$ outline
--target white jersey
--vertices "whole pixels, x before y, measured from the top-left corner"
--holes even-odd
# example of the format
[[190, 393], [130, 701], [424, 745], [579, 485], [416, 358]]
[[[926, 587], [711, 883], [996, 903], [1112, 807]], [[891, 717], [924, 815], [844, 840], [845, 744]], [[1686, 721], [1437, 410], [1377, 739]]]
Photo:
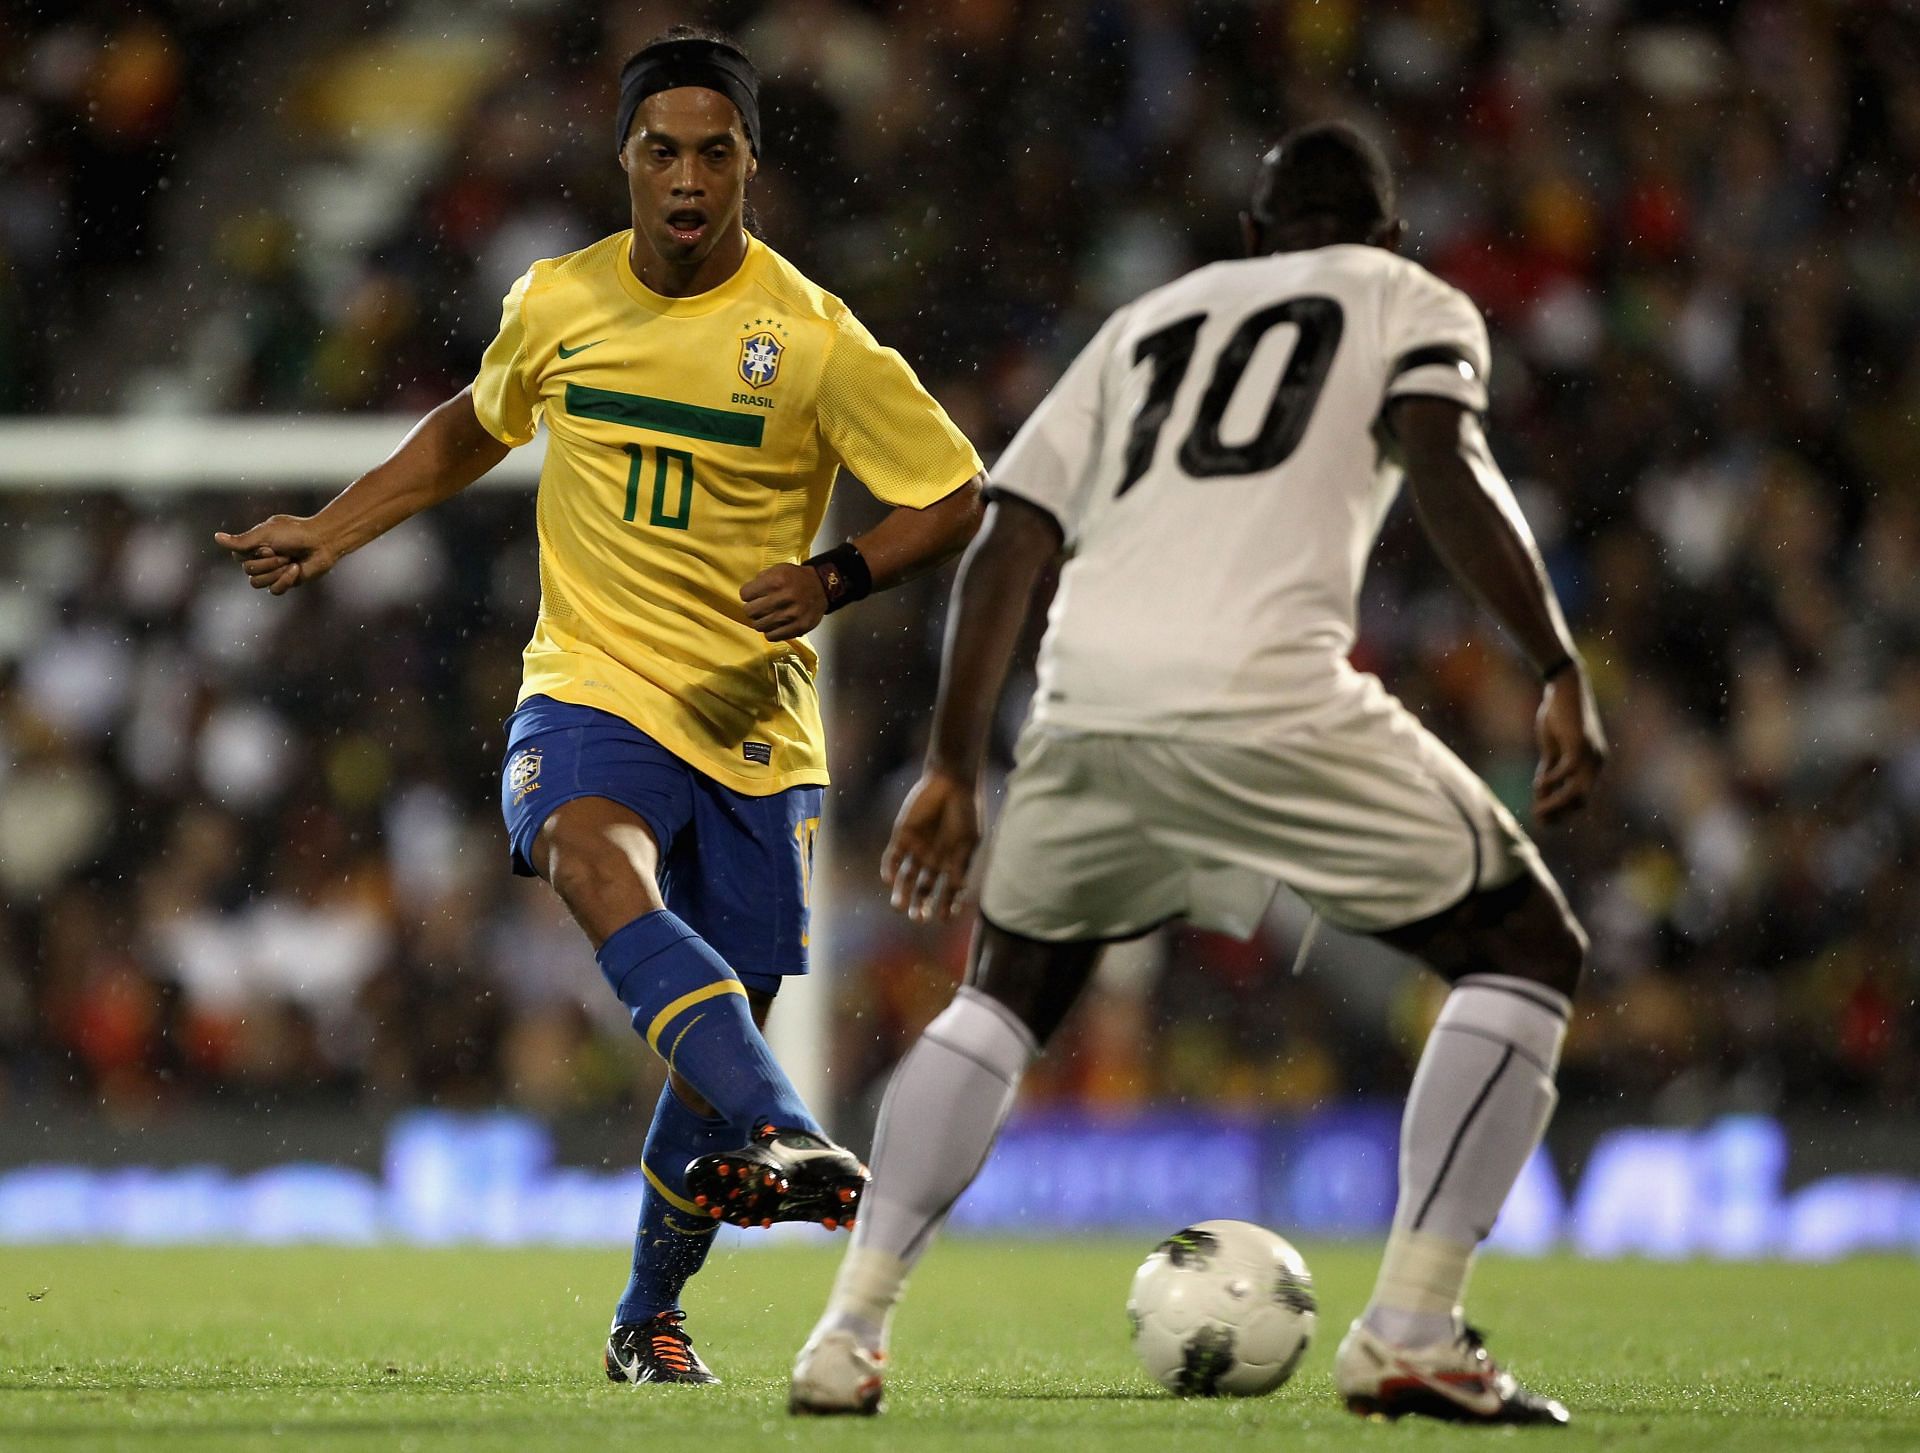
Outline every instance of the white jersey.
[[1313, 715], [1350, 679], [1358, 587], [1401, 478], [1376, 429], [1388, 398], [1432, 394], [1484, 411], [1489, 343], [1480, 313], [1466, 296], [1414, 263], [1375, 246], [1338, 245], [1205, 266], [1114, 313], [1015, 438], [993, 470], [993, 489], [1041, 506], [1058, 520], [1070, 548], [1042, 651], [1035, 721], [1081, 731], [1238, 737]]

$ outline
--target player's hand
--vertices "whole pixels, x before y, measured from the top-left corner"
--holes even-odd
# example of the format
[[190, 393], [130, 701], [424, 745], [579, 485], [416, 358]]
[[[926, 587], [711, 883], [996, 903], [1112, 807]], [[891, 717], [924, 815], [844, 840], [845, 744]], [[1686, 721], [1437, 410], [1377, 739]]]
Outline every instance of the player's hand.
[[812, 568], [801, 564], [785, 563], [768, 568], [741, 588], [740, 597], [746, 606], [750, 623], [770, 641], [779, 642], [795, 639], [811, 631], [824, 617], [828, 603], [825, 586]]
[[881, 878], [892, 887], [891, 906], [920, 923], [950, 919], [966, 900], [965, 886], [972, 859], [980, 839], [980, 810], [977, 784], [929, 769], [911, 790], [900, 811], [882, 861]]
[[246, 531], [237, 534], [215, 532], [215, 543], [236, 556], [254, 589], [267, 589], [277, 596], [301, 584], [320, 578], [336, 564], [340, 556], [310, 519], [277, 514]]
[[1577, 666], [1556, 676], [1545, 688], [1536, 721], [1540, 758], [1533, 784], [1533, 812], [1542, 824], [1554, 823], [1585, 805], [1608, 755], [1608, 745], [1596, 703], [1584, 670]]

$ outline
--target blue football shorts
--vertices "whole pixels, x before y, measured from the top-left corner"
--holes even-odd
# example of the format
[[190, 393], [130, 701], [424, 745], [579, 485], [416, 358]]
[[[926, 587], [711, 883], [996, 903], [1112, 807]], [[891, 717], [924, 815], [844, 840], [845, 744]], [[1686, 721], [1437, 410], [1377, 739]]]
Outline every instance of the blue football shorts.
[[706, 776], [620, 716], [535, 695], [508, 717], [501, 800], [515, 874], [533, 877], [532, 852], [538, 829], [558, 806], [580, 797], [602, 797], [630, 809], [648, 825], [660, 850], [659, 883], [666, 905], [722, 956], [749, 988], [775, 993], [782, 978], [807, 973], [812, 852], [825, 794], [819, 786], [800, 786], [762, 797], [739, 793]]

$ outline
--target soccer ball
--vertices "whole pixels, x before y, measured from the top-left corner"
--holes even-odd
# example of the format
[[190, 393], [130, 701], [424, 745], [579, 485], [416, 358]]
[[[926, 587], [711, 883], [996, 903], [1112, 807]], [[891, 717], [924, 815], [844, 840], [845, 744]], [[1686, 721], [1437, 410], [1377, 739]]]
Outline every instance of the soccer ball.
[[1309, 1270], [1299, 1252], [1286, 1240], [1262, 1227], [1241, 1221], [1213, 1219], [1174, 1233], [1155, 1248], [1135, 1274], [1127, 1307], [1135, 1349], [1150, 1376], [1180, 1396], [1259, 1396], [1279, 1388], [1295, 1370], [1311, 1341], [1317, 1311]]

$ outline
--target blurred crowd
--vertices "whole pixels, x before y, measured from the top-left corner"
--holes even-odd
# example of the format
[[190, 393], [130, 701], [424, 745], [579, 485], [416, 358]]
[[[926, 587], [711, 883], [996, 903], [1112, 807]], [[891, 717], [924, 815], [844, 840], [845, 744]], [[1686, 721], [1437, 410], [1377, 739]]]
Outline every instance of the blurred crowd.
[[[1589, 993], [1568, 1050], [1563, 1095], [1654, 1112], [1920, 1102], [1920, 896], [1905, 891], [1920, 844], [1920, 85], [1920, 14], [1845, 0], [1709, 4], [1091, 0], [659, 5], [378, 3], [308, 15], [293, 46], [257, 6], [156, 3], [12, 7], [0, 15], [0, 410], [422, 410], [465, 384], [523, 267], [626, 225], [609, 130], [618, 60], [675, 19], [733, 29], [765, 72], [766, 153], [753, 196], [761, 232], [904, 352], [989, 460], [1110, 308], [1195, 264], [1232, 253], [1254, 158], [1289, 123], [1344, 116], [1378, 136], [1399, 165], [1412, 252], [1483, 305], [1494, 331], [1492, 437], [1546, 549], [1615, 736], [1607, 788], [1580, 824], [1542, 837], [1595, 941]], [[604, 1109], [646, 1092], [653, 1073], [550, 894], [507, 877], [494, 774], [537, 590], [529, 502], [513, 492], [462, 499], [364, 552], [321, 588], [268, 601], [209, 549], [208, 533], [305, 500], [47, 495], [9, 500], [0, 539], [0, 1095], [97, 1096], [131, 1115], [212, 1096], [526, 1104], [551, 1112]], [[1303, 917], [1284, 904], [1252, 945], [1174, 931], [1119, 954], [1031, 1091], [1039, 1101], [1305, 1106], [1404, 1086], [1434, 992], [1370, 946], [1324, 937], [1293, 976]], [[889, 917], [872, 871], [929, 707], [945, 579], [894, 591], [836, 619], [829, 694], [837, 778], [825, 837], [838, 999], [833, 1090], [856, 1108], [953, 982], [964, 941]], [[1360, 654], [1521, 811], [1533, 765], [1534, 684], [1399, 516], [1365, 595]]]

